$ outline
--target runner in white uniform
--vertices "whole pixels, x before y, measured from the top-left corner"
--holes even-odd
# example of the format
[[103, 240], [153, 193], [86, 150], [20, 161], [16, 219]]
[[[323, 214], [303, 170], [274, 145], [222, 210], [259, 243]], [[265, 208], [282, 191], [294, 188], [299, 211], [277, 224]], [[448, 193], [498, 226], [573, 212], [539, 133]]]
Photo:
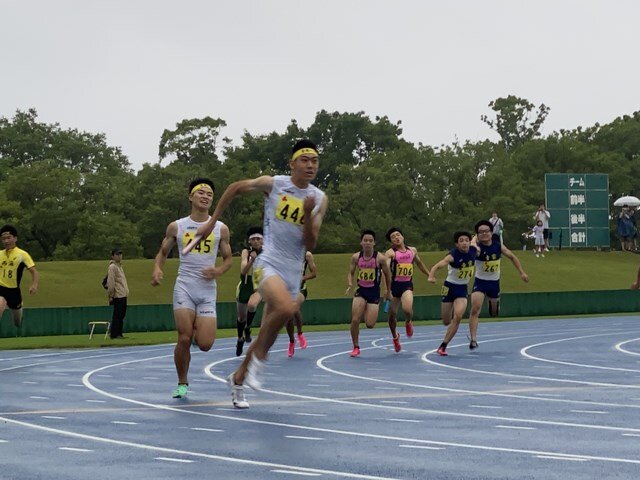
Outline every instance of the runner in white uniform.
[[[173, 295], [173, 307], [178, 338], [174, 353], [174, 360], [178, 377], [178, 385], [171, 395], [175, 398], [187, 397], [188, 389], [188, 372], [190, 361], [190, 348], [193, 337], [201, 351], [208, 351], [214, 343], [217, 325], [216, 302], [217, 287], [215, 279], [231, 268], [232, 254], [229, 242], [229, 231], [227, 226], [221, 222], [216, 222], [211, 232], [197, 244], [189, 255], [184, 256], [181, 251], [194, 237], [199, 227], [207, 223], [210, 218], [208, 212], [213, 200], [214, 190], [213, 182], [207, 179], [197, 179], [192, 182], [189, 188], [189, 199], [191, 203], [191, 215], [169, 223], [160, 249], [155, 259], [151, 284], [155, 286], [159, 284], [163, 276], [162, 268], [173, 246], [178, 243], [180, 250], [180, 263]], [[218, 267], [214, 266], [219, 250], [224, 262]]]
[[264, 244], [262, 252], [255, 262], [254, 275], [266, 305], [259, 335], [252, 343], [239, 369], [229, 376], [233, 405], [237, 408], [248, 408], [243, 389], [244, 383], [255, 389], [260, 389], [260, 383], [256, 376], [262, 368], [264, 361], [280, 330], [299, 308], [296, 300], [302, 275], [300, 267], [304, 260], [306, 250], [313, 250], [316, 245], [322, 221], [326, 212], [328, 200], [324, 192], [310, 184], [318, 173], [318, 155], [316, 145], [307, 140], [301, 140], [294, 146], [289, 165], [291, 169], [291, 176], [264, 176], [232, 183], [222, 195], [209, 222], [198, 230], [198, 235], [207, 235], [236, 195], [258, 192], [266, 194], [264, 216]]

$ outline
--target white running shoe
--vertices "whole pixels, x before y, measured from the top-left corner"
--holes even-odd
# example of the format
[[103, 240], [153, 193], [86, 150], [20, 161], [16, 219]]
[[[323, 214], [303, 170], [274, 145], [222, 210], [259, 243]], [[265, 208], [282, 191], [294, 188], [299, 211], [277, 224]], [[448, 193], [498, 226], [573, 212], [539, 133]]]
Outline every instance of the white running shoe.
[[244, 385], [245, 384], [254, 390], [262, 390], [262, 383], [259, 377], [265, 368], [265, 364], [254, 356], [252, 356], [248, 366], [244, 381]]
[[245, 397], [243, 385], [236, 385], [234, 381], [234, 373], [229, 375], [227, 380], [230, 388], [233, 406], [239, 409], [245, 409], [249, 408], [249, 404]]

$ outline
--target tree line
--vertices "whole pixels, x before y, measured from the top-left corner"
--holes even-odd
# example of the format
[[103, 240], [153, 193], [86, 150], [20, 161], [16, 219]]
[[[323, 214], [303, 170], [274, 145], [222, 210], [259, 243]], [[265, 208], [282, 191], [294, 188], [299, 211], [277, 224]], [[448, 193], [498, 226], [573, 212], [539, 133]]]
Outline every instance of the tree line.
[[[214, 179], [218, 196], [232, 181], [267, 174], [287, 174], [291, 145], [299, 138], [308, 137], [320, 146], [320, 168], [316, 184], [328, 192], [330, 203], [317, 252], [347, 252], [358, 248], [360, 230], [372, 227], [381, 236], [392, 224], [402, 228], [408, 243], [422, 250], [449, 249], [452, 231], [470, 228], [478, 219], [486, 219], [496, 210], [505, 222], [505, 243], [516, 248], [521, 234], [531, 225], [532, 214], [544, 197], [544, 173], [609, 173], [611, 199], [640, 192], [640, 112], [624, 115], [607, 124], [563, 130], [542, 137], [541, 128], [550, 109], [543, 104], [536, 106], [522, 98], [510, 96], [493, 100], [480, 120], [498, 133], [500, 141], [489, 140], [434, 146], [410, 143], [402, 138], [402, 124], [385, 116], [371, 118], [363, 112], [318, 112], [312, 125], [304, 129], [293, 119], [284, 131], [258, 135], [245, 132], [238, 146], [222, 136], [225, 120], [211, 117], [181, 120], [173, 129], [165, 129], [160, 138], [157, 162], [147, 163], [136, 173], [120, 148], [109, 145], [104, 134], [89, 133], [39, 121], [36, 109], [17, 111], [12, 118], [0, 118], [0, 222], [17, 226], [21, 245], [39, 260], [104, 259], [113, 246], [120, 246], [128, 257], [154, 257], [168, 223], [189, 213], [186, 188], [193, 177], [204, 176]], [[248, 226], [262, 223], [262, 198], [258, 195], [238, 198], [225, 213], [224, 222], [230, 227], [234, 252], [241, 249]]]

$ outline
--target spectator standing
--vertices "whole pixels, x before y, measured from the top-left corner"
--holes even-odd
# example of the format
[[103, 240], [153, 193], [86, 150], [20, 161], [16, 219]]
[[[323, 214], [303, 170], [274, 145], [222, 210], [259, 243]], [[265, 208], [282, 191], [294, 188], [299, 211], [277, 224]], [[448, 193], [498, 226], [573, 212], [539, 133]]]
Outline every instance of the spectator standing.
[[502, 219], [498, 216], [497, 212], [493, 212], [491, 217], [489, 220], [493, 228], [492, 235], [498, 235], [500, 239], [500, 243], [503, 244], [503, 236], [504, 224]]
[[551, 214], [546, 208], [545, 204], [541, 203], [538, 209], [535, 213], [533, 217], [536, 221], [536, 223], [541, 220], [543, 229], [544, 251], [548, 252], [549, 250], [548, 246], [549, 232], [549, 221]]
[[112, 250], [111, 255], [111, 260], [109, 264], [107, 275], [107, 292], [109, 299], [109, 304], [113, 306], [113, 311], [110, 334], [111, 339], [120, 339], [125, 338], [123, 335], [123, 326], [127, 308], [127, 298], [129, 294], [129, 290], [125, 274], [122, 265], [122, 251], [117, 248]]

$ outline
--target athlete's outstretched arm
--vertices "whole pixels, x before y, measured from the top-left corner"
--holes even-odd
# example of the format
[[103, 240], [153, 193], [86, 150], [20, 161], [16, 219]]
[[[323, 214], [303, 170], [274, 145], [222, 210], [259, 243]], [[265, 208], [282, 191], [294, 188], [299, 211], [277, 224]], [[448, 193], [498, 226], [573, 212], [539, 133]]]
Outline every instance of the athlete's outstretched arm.
[[349, 294], [353, 287], [354, 277], [357, 265], [359, 254], [357, 253], [352, 255], [350, 262], [349, 270], [347, 276], [347, 288], [344, 294]]
[[28, 269], [31, 275], [31, 285], [29, 289], [29, 293], [31, 294], [35, 294], [37, 292], [39, 284], [39, 273], [34, 265], [33, 267], [29, 268]]
[[219, 253], [222, 258], [222, 263], [218, 268], [214, 265], [204, 268], [203, 271], [204, 276], [209, 279], [216, 279], [222, 275], [232, 267], [232, 252], [229, 241], [230, 237], [229, 228], [225, 225], [223, 225], [220, 230], [220, 234]]
[[411, 247], [414, 251], [414, 262], [423, 273], [428, 276], [430, 271], [430, 270], [423, 262], [420, 258], [418, 254], [417, 249], [414, 248], [416, 247]]
[[378, 255], [378, 264], [382, 271], [384, 276], [386, 290], [385, 297], [387, 300], [391, 300], [392, 297], [391, 292], [391, 272], [386, 257], [382, 255]]
[[306, 198], [303, 205], [305, 218], [303, 233], [303, 239], [306, 250], [312, 251], [316, 247], [319, 235], [320, 228], [327, 210], [328, 204], [328, 197], [324, 194], [319, 210], [314, 214], [312, 213], [315, 206], [315, 200], [312, 196]]
[[523, 269], [520, 261], [513, 252], [503, 245], [501, 245], [501, 251], [503, 255], [510, 259], [513, 264], [520, 274], [521, 279], [525, 282], [529, 282], [529, 278]]
[[231, 203], [236, 196], [247, 193], [258, 192], [270, 193], [273, 185], [273, 177], [269, 176], [262, 176], [257, 178], [238, 181], [229, 185], [220, 198], [212, 215], [208, 222], [200, 226], [196, 233], [196, 238], [193, 239], [188, 246], [183, 249], [183, 254], [188, 253], [198, 243], [200, 239], [209, 235], [222, 214]]
[[435, 283], [436, 279], [435, 275], [437, 271], [438, 270], [443, 267], [449, 264], [454, 260], [451, 254], [448, 254], [441, 260], [434, 265], [429, 272], [429, 276], [428, 281], [431, 283]]
[[163, 277], [163, 267], [168, 256], [176, 241], [178, 230], [177, 222], [171, 222], [168, 226], [160, 248], [154, 260], [154, 266], [152, 276], [151, 285], [155, 286], [159, 285]]

